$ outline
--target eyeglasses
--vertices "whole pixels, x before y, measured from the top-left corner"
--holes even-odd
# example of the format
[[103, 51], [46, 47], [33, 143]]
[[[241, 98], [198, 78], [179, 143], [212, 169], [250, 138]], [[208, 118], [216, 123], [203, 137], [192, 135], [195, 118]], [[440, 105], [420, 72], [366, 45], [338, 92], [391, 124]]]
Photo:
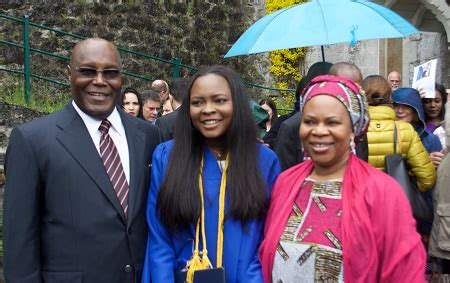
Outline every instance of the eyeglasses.
[[77, 67], [76, 70], [81, 76], [88, 78], [95, 78], [99, 72], [100, 73], [101, 73], [104, 78], [109, 79], [114, 79], [118, 77], [120, 75], [121, 71], [118, 69], [110, 69], [98, 70], [93, 68], [85, 67]]

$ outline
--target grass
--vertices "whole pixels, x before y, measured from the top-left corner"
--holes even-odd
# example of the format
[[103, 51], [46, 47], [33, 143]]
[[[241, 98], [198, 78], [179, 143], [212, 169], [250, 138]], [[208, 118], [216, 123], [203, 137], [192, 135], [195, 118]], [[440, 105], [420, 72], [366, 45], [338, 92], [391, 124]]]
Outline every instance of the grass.
[[48, 113], [54, 112], [64, 107], [70, 99], [70, 94], [68, 89], [54, 87], [47, 83], [41, 83], [34, 80], [31, 86], [30, 97], [29, 101], [26, 101], [24, 93], [24, 86], [20, 79], [16, 77], [14, 80], [6, 79], [1, 81], [4, 81], [0, 85], [0, 92], [2, 95], [0, 101], [14, 105], [19, 105], [39, 112]]

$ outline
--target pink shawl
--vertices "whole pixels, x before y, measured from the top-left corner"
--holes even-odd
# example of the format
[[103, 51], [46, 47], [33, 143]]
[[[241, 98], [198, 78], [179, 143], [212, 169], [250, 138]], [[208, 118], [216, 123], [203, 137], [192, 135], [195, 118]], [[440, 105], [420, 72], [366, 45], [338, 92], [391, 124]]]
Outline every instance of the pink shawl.
[[[419, 235], [416, 231], [416, 224], [413, 218], [410, 206], [406, 197], [399, 185], [389, 176], [367, 164], [351, 154], [343, 179], [343, 193], [342, 234], [344, 274], [345, 282], [363, 282], [367, 283], [376, 282], [426, 282], [424, 274], [426, 255]], [[271, 202], [264, 231], [264, 240], [259, 251], [259, 255], [265, 282], [272, 282], [271, 274], [277, 246], [293, 206], [294, 200], [298, 193], [304, 180], [311, 173], [314, 163], [310, 160], [284, 171], [277, 179], [272, 193]]]

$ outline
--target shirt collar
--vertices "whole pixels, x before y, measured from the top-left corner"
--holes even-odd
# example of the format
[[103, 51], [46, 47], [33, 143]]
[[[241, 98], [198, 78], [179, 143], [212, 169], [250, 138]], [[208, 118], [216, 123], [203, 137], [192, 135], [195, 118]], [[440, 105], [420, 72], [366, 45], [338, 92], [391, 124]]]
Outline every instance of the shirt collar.
[[[102, 120], [96, 119], [82, 111], [75, 102], [76, 101], [72, 100], [72, 104], [76, 111], [80, 116], [85, 124], [88, 130], [91, 135], [96, 132], [99, 131], [100, 123], [101, 125]], [[123, 129], [121, 118], [118, 111], [116, 107], [115, 106], [113, 110], [111, 113], [107, 118], [111, 124], [113, 129], [120, 135], [123, 136], [125, 135], [124, 127]]]

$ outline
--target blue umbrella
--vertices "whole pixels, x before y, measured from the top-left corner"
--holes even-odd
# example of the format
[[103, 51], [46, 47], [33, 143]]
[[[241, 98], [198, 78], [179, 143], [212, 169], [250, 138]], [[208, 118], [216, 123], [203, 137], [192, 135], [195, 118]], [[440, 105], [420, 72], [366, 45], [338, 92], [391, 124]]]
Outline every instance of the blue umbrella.
[[[296, 5], [272, 13], [262, 18], [256, 22], [245, 31], [224, 57], [244, 55], [276, 50], [319, 45], [326, 45], [344, 42], [348, 42], [353, 45], [358, 41], [368, 39], [406, 37], [419, 31], [416, 28], [396, 13], [385, 7], [366, 0], [314, 0], [310, 2]], [[322, 55], [324, 60], [323, 48]]]

